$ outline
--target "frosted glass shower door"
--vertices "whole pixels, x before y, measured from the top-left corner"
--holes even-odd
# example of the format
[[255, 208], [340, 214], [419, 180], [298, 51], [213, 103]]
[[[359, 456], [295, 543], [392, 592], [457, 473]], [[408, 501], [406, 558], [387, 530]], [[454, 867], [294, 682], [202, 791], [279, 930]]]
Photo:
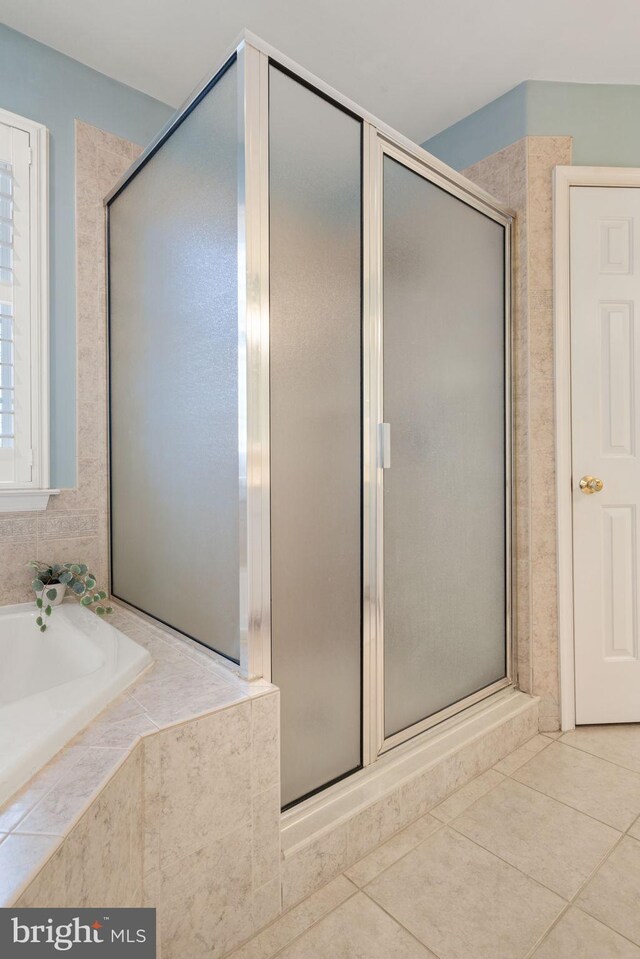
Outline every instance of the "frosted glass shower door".
[[383, 420], [390, 424], [390, 467], [383, 472], [384, 739], [389, 739], [506, 678], [507, 591], [505, 455], [505, 227], [422, 175], [386, 152], [383, 157]]

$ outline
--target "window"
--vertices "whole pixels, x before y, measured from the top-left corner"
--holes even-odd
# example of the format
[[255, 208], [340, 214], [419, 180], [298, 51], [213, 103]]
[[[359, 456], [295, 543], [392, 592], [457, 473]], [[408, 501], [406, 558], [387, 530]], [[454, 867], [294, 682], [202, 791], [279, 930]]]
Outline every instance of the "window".
[[0, 511], [23, 509], [45, 509], [49, 495], [48, 328], [48, 249], [47, 130], [42, 126], [0, 109]]

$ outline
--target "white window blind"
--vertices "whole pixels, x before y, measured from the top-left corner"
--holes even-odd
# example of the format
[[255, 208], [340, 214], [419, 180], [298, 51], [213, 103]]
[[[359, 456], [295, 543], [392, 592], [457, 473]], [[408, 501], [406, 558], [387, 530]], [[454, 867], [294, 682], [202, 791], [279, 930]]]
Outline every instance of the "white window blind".
[[0, 281], [4, 287], [3, 291], [5, 298], [0, 303], [0, 449], [14, 448], [15, 438], [15, 413], [14, 394], [15, 390], [14, 349], [13, 280], [13, 238], [14, 234], [13, 215], [13, 169], [11, 164], [5, 161], [0, 161]]
[[0, 110], [0, 490], [32, 490], [48, 486], [48, 398], [46, 280], [46, 235], [47, 229], [46, 190], [46, 131], [39, 125]]

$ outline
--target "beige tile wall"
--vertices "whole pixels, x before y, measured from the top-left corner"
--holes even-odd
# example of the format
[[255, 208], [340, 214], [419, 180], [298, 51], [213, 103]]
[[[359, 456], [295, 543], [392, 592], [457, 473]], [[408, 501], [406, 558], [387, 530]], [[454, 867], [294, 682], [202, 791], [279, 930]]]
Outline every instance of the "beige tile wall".
[[142, 835], [143, 785], [142, 745], [138, 745], [116, 772], [102, 792], [88, 808], [63, 842], [15, 904], [27, 907], [83, 907], [104, 906], [121, 907], [142, 905], [143, 851]]
[[279, 696], [277, 692], [214, 713], [145, 738], [145, 839], [144, 884], [145, 904], [157, 906], [163, 958], [218, 959], [281, 912], [280, 881]]
[[554, 434], [552, 176], [554, 166], [571, 164], [571, 137], [527, 137], [463, 171], [471, 179], [510, 205], [517, 212], [517, 299], [515, 323], [515, 366], [516, 564], [516, 624], [519, 680], [521, 688], [540, 697], [540, 729], [550, 731], [559, 729], [555, 465]]
[[46, 512], [0, 513], [0, 605], [27, 601], [33, 597], [29, 585], [32, 577], [25, 563], [36, 557], [44, 561], [58, 562], [79, 560], [90, 565], [102, 584], [107, 581], [106, 472], [106, 343], [104, 216], [102, 199], [140, 152], [141, 147], [76, 120], [76, 219], [77, 385], [77, 487], [51, 498]]
[[279, 695], [277, 691], [144, 736], [74, 826], [15, 904], [22, 906], [62, 907], [147, 905], [156, 907], [161, 959], [219, 959], [276, 917], [281, 912], [279, 745]]

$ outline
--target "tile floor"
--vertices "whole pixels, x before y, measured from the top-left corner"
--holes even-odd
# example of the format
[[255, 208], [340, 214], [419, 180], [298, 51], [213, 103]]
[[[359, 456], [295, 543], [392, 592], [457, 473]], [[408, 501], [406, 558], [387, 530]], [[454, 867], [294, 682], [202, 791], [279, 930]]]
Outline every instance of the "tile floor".
[[640, 959], [640, 730], [640, 726], [583, 727], [570, 733], [537, 736], [457, 792], [285, 914], [233, 954], [235, 959], [452, 959]]

